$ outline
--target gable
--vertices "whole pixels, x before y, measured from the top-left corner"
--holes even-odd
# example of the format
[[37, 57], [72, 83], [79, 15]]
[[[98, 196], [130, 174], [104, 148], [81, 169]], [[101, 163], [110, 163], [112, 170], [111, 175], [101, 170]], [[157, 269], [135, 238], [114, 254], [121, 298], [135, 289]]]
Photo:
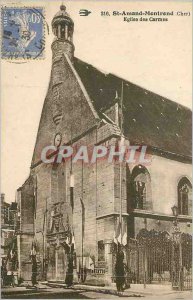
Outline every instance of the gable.
[[65, 55], [53, 61], [50, 83], [43, 107], [38, 131], [36, 141], [36, 143], [32, 160], [32, 166], [41, 160], [41, 152], [45, 146], [52, 145], [54, 144], [54, 138], [57, 133], [60, 133], [62, 137], [62, 144], [66, 143], [80, 135], [96, 124], [98, 119], [98, 115], [92, 104], [88, 95], [77, 73], [68, 57]]

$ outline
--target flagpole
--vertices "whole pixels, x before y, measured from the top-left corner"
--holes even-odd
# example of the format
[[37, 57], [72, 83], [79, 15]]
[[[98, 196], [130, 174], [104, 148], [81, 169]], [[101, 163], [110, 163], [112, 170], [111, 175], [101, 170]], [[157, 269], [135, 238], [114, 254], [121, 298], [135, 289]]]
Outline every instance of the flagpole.
[[[122, 244], [122, 236], [123, 238], [122, 229], [122, 162], [120, 162], [120, 226], [121, 242], [121, 246]], [[122, 80], [121, 90], [120, 107], [121, 114], [120, 115], [120, 130], [121, 132], [120, 147], [121, 145], [123, 130], [123, 82]]]
[[82, 161], [82, 183], [81, 181], [82, 188], [80, 202], [81, 202], [82, 214], [82, 236], [81, 247], [82, 245], [81, 250], [82, 254], [81, 265], [82, 270], [81, 275], [81, 279], [83, 283], [84, 280], [84, 272], [83, 268], [84, 260], [84, 233], [85, 213], [84, 209], [85, 210], [83, 199], [84, 199], [83, 189], [84, 185], [84, 181], [83, 177], [84, 175], [83, 160]]
[[[73, 227], [73, 216], [74, 200], [74, 181], [73, 168], [72, 161], [72, 157], [71, 155], [70, 166], [70, 198], [72, 209], [72, 229]], [[70, 143], [72, 147], [72, 124], [71, 126], [71, 138]]]
[[[72, 213], [72, 222], [71, 233], [72, 237], [70, 247], [70, 260], [72, 259], [73, 261], [73, 252], [71, 251], [75, 251], [75, 245], [74, 228], [74, 196], [74, 177], [73, 170], [72, 157], [71, 155], [70, 168], [70, 198]], [[71, 125], [71, 133], [70, 131], [71, 136], [71, 140], [70, 143], [72, 148], [72, 123]], [[70, 270], [71, 273], [72, 271], [72, 277], [73, 275], [73, 270]], [[72, 241], [73, 243], [73, 248], [72, 245]]]
[[35, 186], [34, 197], [35, 195], [34, 199], [35, 203], [34, 208], [34, 240], [36, 237], [36, 220], [37, 206], [37, 174], [35, 177]]

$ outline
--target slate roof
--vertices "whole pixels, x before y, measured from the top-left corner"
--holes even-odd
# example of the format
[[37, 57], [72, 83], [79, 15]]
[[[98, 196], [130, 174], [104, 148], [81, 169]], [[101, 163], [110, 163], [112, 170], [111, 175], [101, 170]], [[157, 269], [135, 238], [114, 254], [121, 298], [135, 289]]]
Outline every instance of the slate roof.
[[146, 145], [171, 153], [188, 157], [191, 157], [191, 152], [192, 146], [191, 142], [192, 126], [192, 114], [191, 110], [177, 103], [163, 97], [138, 86], [128, 81], [122, 79], [112, 74], [105, 74], [92, 66], [76, 58], [74, 60], [74, 66], [80, 77], [91, 99], [95, 108], [99, 114], [112, 106], [115, 102], [120, 101], [122, 83], [123, 81], [123, 134], [134, 144]]

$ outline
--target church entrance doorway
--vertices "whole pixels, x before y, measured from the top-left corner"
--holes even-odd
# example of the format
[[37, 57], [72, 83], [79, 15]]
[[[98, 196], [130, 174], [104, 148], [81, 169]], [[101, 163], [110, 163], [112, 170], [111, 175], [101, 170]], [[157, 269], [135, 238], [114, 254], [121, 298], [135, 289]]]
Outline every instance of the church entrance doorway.
[[62, 281], [64, 282], [66, 278], [67, 266], [67, 255], [64, 247], [61, 245], [58, 247], [54, 246], [56, 245], [51, 245], [49, 250], [48, 257], [48, 263], [47, 280], [50, 281]]

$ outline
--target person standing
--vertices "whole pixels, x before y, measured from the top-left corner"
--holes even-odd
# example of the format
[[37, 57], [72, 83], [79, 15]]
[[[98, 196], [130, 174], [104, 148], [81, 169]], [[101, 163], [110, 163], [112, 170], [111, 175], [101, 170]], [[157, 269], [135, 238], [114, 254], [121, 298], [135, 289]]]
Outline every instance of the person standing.
[[67, 270], [65, 282], [68, 288], [69, 287], [73, 285], [73, 257], [72, 253], [69, 253], [68, 256], [68, 261]]
[[115, 271], [115, 276], [117, 291], [119, 292], [123, 292], [123, 287], [125, 283], [125, 269], [123, 259], [124, 261], [124, 254], [122, 250], [118, 250], [116, 258]]
[[36, 255], [32, 255], [32, 275], [31, 279], [32, 283], [32, 286], [35, 286], [37, 283], [37, 266]]
[[2, 261], [1, 270], [1, 280], [2, 286], [6, 286], [7, 284], [7, 272], [6, 263], [3, 259]]

